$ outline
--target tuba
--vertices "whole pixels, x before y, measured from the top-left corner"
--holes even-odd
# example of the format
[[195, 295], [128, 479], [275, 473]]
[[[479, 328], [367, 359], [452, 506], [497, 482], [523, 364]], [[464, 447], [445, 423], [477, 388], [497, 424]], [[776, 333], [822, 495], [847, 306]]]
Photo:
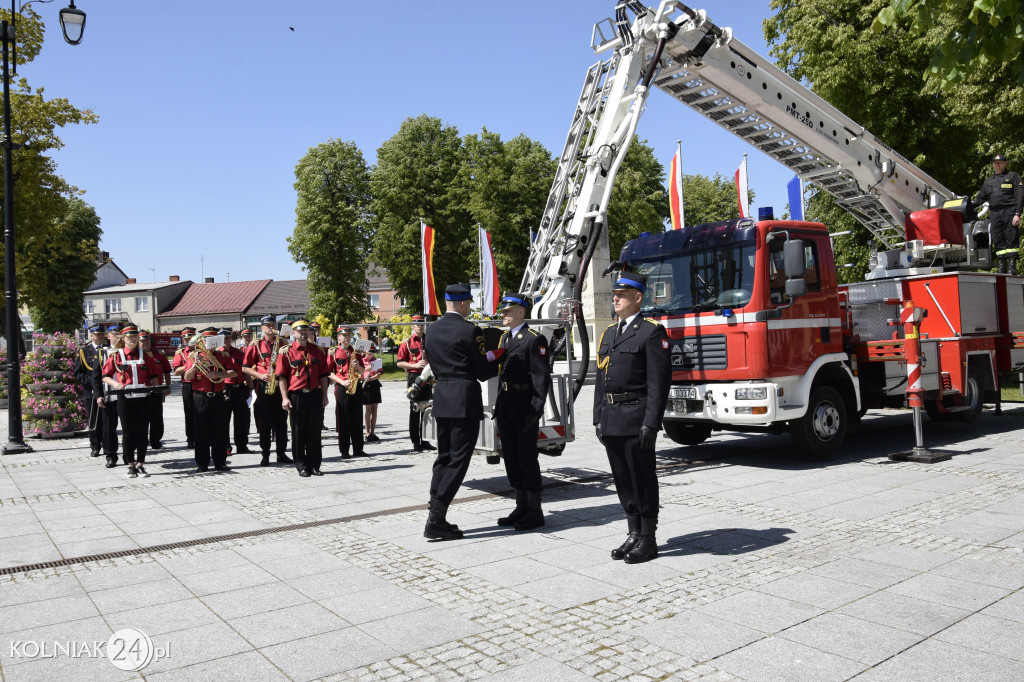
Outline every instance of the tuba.
[[198, 371], [215, 383], [223, 382], [223, 378], [213, 379], [210, 375], [216, 372], [225, 372], [226, 370], [213, 353], [206, 345], [203, 337], [198, 333], [193, 336], [188, 345], [195, 349], [190, 353], [189, 358], [194, 365], [198, 368]]

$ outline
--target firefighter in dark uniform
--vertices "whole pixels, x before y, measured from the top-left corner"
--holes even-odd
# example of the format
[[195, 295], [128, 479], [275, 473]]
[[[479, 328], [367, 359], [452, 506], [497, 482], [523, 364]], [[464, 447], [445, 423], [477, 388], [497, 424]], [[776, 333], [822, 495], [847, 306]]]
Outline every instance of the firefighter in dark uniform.
[[282, 408], [291, 413], [293, 426], [292, 441], [293, 460], [301, 477], [321, 476], [322, 450], [321, 431], [324, 409], [328, 402], [328, 364], [326, 354], [316, 345], [309, 342], [310, 328], [306, 320], [297, 320], [292, 327], [298, 334], [297, 340], [284, 352], [279, 355], [276, 369], [281, 395]]
[[253, 380], [255, 392], [254, 410], [262, 455], [260, 466], [268, 466], [272, 439], [276, 442], [277, 463], [292, 463], [292, 459], [287, 456], [288, 436], [288, 415], [282, 408], [279, 385], [271, 394], [267, 393], [268, 382], [275, 373], [277, 360], [287, 352], [288, 348], [278, 336], [276, 317], [271, 314], [260, 319], [263, 338], [255, 342], [246, 349], [243, 365], [243, 372]]
[[91, 457], [100, 457], [102, 447], [102, 428], [100, 416], [101, 407], [95, 398], [93, 380], [93, 371], [96, 366], [102, 364], [103, 358], [104, 333], [102, 325], [95, 325], [88, 328], [90, 336], [90, 341], [80, 347], [74, 365], [73, 371], [74, 375], [83, 388], [83, 398], [88, 410], [88, 422], [91, 451]]
[[494, 377], [498, 368], [496, 362], [504, 351], [486, 351], [482, 329], [465, 319], [471, 308], [472, 300], [469, 284], [454, 284], [445, 288], [446, 313], [428, 328], [424, 341], [424, 349], [437, 382], [433, 392], [433, 415], [437, 428], [437, 456], [434, 463], [430, 491], [430, 509], [424, 533], [425, 538], [441, 540], [463, 538], [461, 530], [446, 520], [446, 513], [464, 479], [476, 444], [483, 412], [482, 392], [479, 382]]
[[513, 526], [518, 531], [530, 530], [545, 525], [541, 505], [542, 486], [537, 444], [539, 425], [551, 384], [551, 374], [548, 359], [546, 338], [527, 324], [525, 320], [530, 301], [528, 296], [518, 293], [506, 293], [500, 304], [499, 311], [502, 315], [502, 324], [509, 329], [502, 336], [498, 347], [505, 349], [498, 373], [498, 392], [494, 409], [501, 441], [502, 457], [509, 482], [516, 495], [516, 507], [509, 515], [498, 520], [500, 526]]
[[1016, 265], [1020, 242], [1019, 226], [1024, 202], [1024, 183], [1017, 173], [1007, 170], [1007, 158], [1002, 154], [996, 154], [992, 161], [994, 174], [986, 179], [973, 202], [973, 206], [979, 206], [987, 202], [989, 206], [989, 218], [993, 243], [993, 252], [998, 260], [997, 273], [1017, 274]]
[[639, 315], [647, 276], [624, 270], [613, 287], [613, 306], [619, 321], [606, 328], [599, 341], [593, 418], [599, 440], [605, 445], [618, 496], [626, 514], [629, 534], [625, 542], [611, 553], [612, 559], [635, 563], [646, 562], [658, 556], [655, 534], [659, 508], [659, 496], [654, 446], [666, 406], [671, 378], [671, 369], [668, 337], [663, 326]]
[[165, 398], [170, 392], [171, 365], [162, 351], [152, 348], [151, 331], [143, 329], [139, 331], [140, 344], [143, 350], [151, 355], [160, 366], [161, 372], [161, 382], [168, 389], [161, 393], [153, 393], [148, 397], [150, 404], [149, 427], [148, 437], [150, 449], [158, 450], [163, 448], [162, 439], [164, 432], [163, 407]]
[[[186, 370], [183, 375], [183, 380], [191, 382], [193, 391], [193, 407], [195, 434], [194, 449], [197, 472], [207, 472], [212, 459], [216, 471], [228, 471], [226, 432], [223, 426], [227, 405], [224, 392], [224, 380], [235, 375], [237, 371], [229, 354], [208, 348], [211, 353], [224, 368], [224, 371], [212, 370], [207, 374], [199, 371], [199, 365], [194, 363], [189, 349], [186, 348]], [[216, 328], [208, 327], [201, 332], [204, 339], [212, 339], [217, 335]], [[192, 348], [191, 352], [199, 352]]]
[[97, 403], [101, 408], [100, 419], [97, 428], [102, 431], [102, 446], [107, 468], [115, 468], [118, 463], [119, 442], [117, 432], [118, 424], [117, 395], [106, 396], [106, 392], [102, 374], [103, 366], [112, 353], [119, 337], [120, 327], [116, 324], [106, 327], [107, 343], [101, 350], [102, 363], [93, 366], [93, 394]]
[[180, 333], [181, 343], [172, 360], [172, 370], [175, 375], [182, 376], [181, 391], [184, 415], [185, 419], [186, 445], [190, 448], [194, 447], [194, 429], [193, 425], [194, 415], [194, 407], [192, 397], [192, 382], [183, 378], [187, 368], [187, 360], [189, 352], [188, 343], [197, 331], [194, 327], [186, 327]]
[[[362, 364], [366, 360], [354, 357], [355, 352], [352, 346], [352, 330], [343, 326], [337, 326], [338, 345], [331, 348], [328, 359], [329, 381], [334, 384], [335, 394], [335, 419], [339, 451], [343, 459], [366, 456], [362, 429], [363, 393], [360, 379], [365, 369]], [[353, 380], [357, 383], [355, 388], [350, 387]], [[352, 364], [354, 360], [356, 367], [354, 371]]]
[[[397, 367], [407, 372], [407, 386], [411, 386], [420, 376], [423, 369], [427, 364], [427, 360], [423, 350], [423, 344], [425, 324], [425, 316], [419, 314], [412, 316], [412, 335], [399, 346], [397, 353]], [[421, 413], [417, 410], [414, 402], [410, 402], [409, 431], [414, 450], [418, 452], [436, 450], [434, 446], [421, 438]], [[431, 400], [431, 386], [427, 384], [422, 386], [417, 397], [416, 402]]]

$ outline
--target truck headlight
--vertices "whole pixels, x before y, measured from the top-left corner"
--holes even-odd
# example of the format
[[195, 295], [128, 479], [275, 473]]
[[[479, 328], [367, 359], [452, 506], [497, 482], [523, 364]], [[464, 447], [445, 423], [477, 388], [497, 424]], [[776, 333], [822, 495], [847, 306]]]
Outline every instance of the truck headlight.
[[767, 387], [746, 387], [736, 389], [735, 394], [735, 400], [767, 400]]

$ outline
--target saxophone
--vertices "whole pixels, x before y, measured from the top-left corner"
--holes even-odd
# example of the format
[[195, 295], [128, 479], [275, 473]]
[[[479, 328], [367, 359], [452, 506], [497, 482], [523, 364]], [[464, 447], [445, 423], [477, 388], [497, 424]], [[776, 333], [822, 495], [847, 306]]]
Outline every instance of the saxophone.
[[347, 395], [354, 395], [358, 387], [358, 382], [362, 375], [362, 371], [356, 371], [355, 367], [357, 362], [361, 368], [364, 354], [353, 349], [348, 352], [350, 353], [348, 378], [350, 383], [346, 390]]
[[266, 383], [265, 394], [268, 395], [272, 395], [276, 392], [277, 384], [277, 378], [275, 370], [279, 347], [279, 340], [276, 336], [272, 344], [272, 349], [269, 361], [269, 375]]

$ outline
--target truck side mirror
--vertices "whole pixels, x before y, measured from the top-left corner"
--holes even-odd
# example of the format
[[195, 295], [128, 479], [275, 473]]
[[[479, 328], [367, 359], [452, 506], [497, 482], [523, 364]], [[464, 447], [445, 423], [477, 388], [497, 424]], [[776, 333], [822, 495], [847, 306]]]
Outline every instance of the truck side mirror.
[[804, 240], [797, 240], [789, 239], [784, 246], [784, 265], [787, 278], [792, 279], [804, 277], [806, 270]]
[[785, 283], [785, 292], [788, 297], [794, 298], [807, 294], [807, 289], [806, 280], [801, 277], [796, 279], [787, 279]]

